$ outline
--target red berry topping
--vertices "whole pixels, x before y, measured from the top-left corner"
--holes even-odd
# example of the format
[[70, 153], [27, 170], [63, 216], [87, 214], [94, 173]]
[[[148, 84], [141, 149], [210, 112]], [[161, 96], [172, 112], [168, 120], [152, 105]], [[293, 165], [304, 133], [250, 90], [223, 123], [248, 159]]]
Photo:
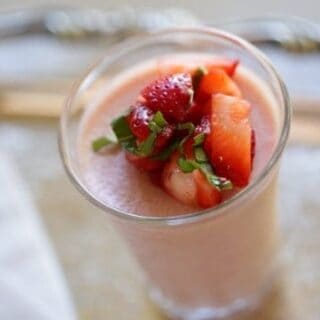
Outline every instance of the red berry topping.
[[210, 159], [217, 175], [231, 180], [236, 186], [243, 187], [249, 183], [251, 168], [251, 149], [252, 143], [251, 141], [252, 131], [249, 118], [250, 112], [250, 106], [248, 102], [239, 98], [220, 94], [212, 96], [211, 132], [209, 140], [211, 144]]
[[153, 116], [153, 111], [147, 107], [141, 104], [136, 104], [132, 109], [130, 113], [127, 118], [129, 125], [130, 128], [133, 134], [140, 140], [144, 140], [149, 136], [150, 130], [148, 126], [148, 125], [150, 121]]
[[206, 178], [200, 170], [197, 170], [193, 171], [193, 176], [196, 187], [196, 193], [197, 203], [200, 207], [204, 208], [208, 208], [216, 205], [220, 203], [222, 199], [222, 195], [221, 194], [214, 186], [210, 184]]
[[166, 125], [168, 126], [164, 127], [158, 135], [155, 141], [154, 149], [154, 153], [156, 154], [160, 152], [166, 148], [171, 141], [173, 137], [175, 128], [173, 125]]
[[197, 101], [202, 102], [206, 101], [211, 98], [212, 94], [216, 94], [219, 93], [232, 96], [241, 97], [241, 92], [236, 84], [228, 75], [223, 69], [219, 68], [212, 68], [201, 80], [197, 91], [196, 98]]
[[187, 112], [190, 106], [190, 102], [192, 94], [192, 82], [191, 75], [187, 73], [178, 73], [161, 78], [153, 82], [142, 90], [141, 94], [145, 101], [146, 106], [147, 106], [154, 111], [161, 111], [168, 121], [181, 122], [185, 120]]
[[164, 162], [159, 160], [152, 159], [147, 157], [141, 157], [132, 153], [128, 152], [126, 152], [126, 157], [129, 162], [130, 162], [139, 169], [145, 171], [154, 171], [160, 169], [164, 164]]
[[213, 62], [208, 64], [207, 67], [207, 68], [209, 71], [214, 68], [218, 68], [222, 69], [231, 77], [233, 76], [239, 63], [239, 60], [221, 59], [217, 59]]
[[191, 173], [186, 173], [182, 172], [177, 163], [179, 157], [179, 153], [174, 153], [164, 167], [162, 173], [162, 184], [167, 193], [181, 202], [190, 205], [206, 208], [214, 206], [221, 202], [222, 197], [220, 192], [212, 185], [208, 182], [206, 178], [200, 170], [195, 170]]

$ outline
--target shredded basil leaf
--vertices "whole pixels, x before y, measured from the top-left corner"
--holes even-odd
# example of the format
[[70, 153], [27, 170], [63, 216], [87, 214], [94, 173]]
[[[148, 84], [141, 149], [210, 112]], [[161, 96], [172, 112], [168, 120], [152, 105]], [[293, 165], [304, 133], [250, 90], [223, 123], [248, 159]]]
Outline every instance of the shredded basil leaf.
[[140, 155], [145, 157], [151, 155], [153, 151], [154, 144], [157, 137], [157, 132], [151, 132], [147, 138], [140, 144], [138, 145], [137, 152]]
[[134, 135], [132, 133], [128, 123], [125, 117], [123, 116], [119, 117], [112, 121], [111, 125], [114, 132], [117, 138], [120, 143], [126, 141], [133, 139], [134, 139]]
[[209, 72], [208, 71], [205, 67], [201, 66], [196, 69], [194, 74], [192, 78], [192, 83], [194, 91], [195, 90], [197, 89], [204, 75], [205, 75]]
[[167, 125], [168, 125], [168, 123], [165, 119], [162, 112], [161, 111], [157, 111], [154, 115], [152, 120], [158, 127], [163, 128]]
[[196, 169], [200, 168], [199, 167], [198, 163], [196, 161], [187, 159], [183, 156], [180, 156], [177, 161], [177, 163], [182, 172], [187, 173], [189, 173]]
[[219, 177], [214, 174], [211, 165], [208, 163], [203, 163], [205, 164], [201, 164], [200, 169], [207, 179], [209, 183], [216, 187], [219, 191], [224, 190], [229, 190], [233, 188], [232, 182], [222, 177]]
[[208, 161], [207, 155], [206, 154], [202, 147], [195, 147], [194, 150], [194, 154], [197, 162], [203, 163]]
[[159, 132], [163, 129], [159, 126], [152, 120], [153, 121], [150, 121], [148, 125], [149, 129], [153, 132], [159, 133]]
[[92, 142], [92, 148], [94, 152], [98, 152], [99, 151], [103, 148], [107, 146], [112, 144], [113, 145], [117, 143], [113, 141], [112, 140], [105, 136], [103, 136], [96, 139]]
[[200, 133], [193, 137], [194, 141], [193, 146], [195, 147], [200, 146], [204, 141], [205, 135], [204, 133]]
[[187, 123], [182, 123], [177, 125], [177, 130], [188, 130], [188, 133], [191, 134], [194, 132], [195, 128], [194, 124], [191, 122], [185, 122]]

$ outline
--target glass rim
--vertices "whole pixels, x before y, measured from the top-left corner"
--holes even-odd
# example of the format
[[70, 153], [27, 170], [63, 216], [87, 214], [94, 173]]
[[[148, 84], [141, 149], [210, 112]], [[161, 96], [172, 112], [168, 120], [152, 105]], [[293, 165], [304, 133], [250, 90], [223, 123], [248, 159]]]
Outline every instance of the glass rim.
[[[67, 98], [64, 104], [61, 112], [58, 137], [59, 150], [65, 170], [70, 179], [77, 189], [92, 203], [99, 208], [119, 218], [132, 221], [138, 223], [150, 224], [162, 226], [178, 225], [195, 222], [203, 219], [210, 218], [224, 214], [227, 208], [235, 205], [247, 195], [255, 190], [264, 180], [275, 166], [281, 155], [288, 139], [290, 129], [291, 111], [289, 97], [285, 84], [267, 57], [261, 51], [245, 40], [239, 37], [224, 31], [210, 27], [177, 27], [166, 29], [142, 36], [134, 37], [119, 44], [114, 45], [107, 51], [103, 58], [94, 65], [81, 79], [77, 81]], [[105, 63], [115, 54], [119, 55], [123, 52], [130, 51], [153, 42], [156, 37], [161, 37], [171, 33], [188, 33], [186, 32], [200, 33], [218, 37], [234, 44], [244, 49], [255, 57], [263, 68], [276, 79], [281, 95], [284, 112], [283, 120], [280, 124], [280, 136], [272, 155], [263, 169], [249, 185], [235, 195], [213, 208], [201, 209], [191, 213], [168, 216], [144, 216], [124, 211], [108, 205], [100, 201], [86, 186], [77, 175], [70, 160], [64, 138], [67, 134], [68, 112], [72, 107], [74, 101], [77, 96], [88, 83], [98, 77], [103, 68]]]

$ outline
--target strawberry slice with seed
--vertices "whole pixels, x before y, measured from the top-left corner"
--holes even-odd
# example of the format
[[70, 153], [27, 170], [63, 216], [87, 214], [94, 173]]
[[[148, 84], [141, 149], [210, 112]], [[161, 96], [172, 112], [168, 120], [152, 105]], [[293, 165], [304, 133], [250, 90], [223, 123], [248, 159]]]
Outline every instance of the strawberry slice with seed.
[[134, 136], [138, 138], [140, 141], [144, 140], [149, 136], [150, 132], [148, 125], [154, 114], [154, 113], [151, 109], [146, 106], [142, 104], [137, 104], [131, 108], [131, 113], [127, 116], [127, 120], [130, 128]]
[[228, 75], [223, 69], [217, 68], [212, 68], [200, 81], [198, 89], [196, 93], [196, 101], [200, 102], [204, 102], [211, 98], [211, 94], [216, 94], [218, 93], [232, 96], [241, 97], [241, 92], [236, 84]]
[[[214, 168], [216, 174], [231, 180], [237, 186], [242, 187], [246, 186], [249, 182], [252, 165], [252, 130], [250, 122], [250, 106], [248, 102], [237, 97], [227, 96], [222, 94], [212, 95], [211, 129], [211, 132], [209, 136], [210, 150], [206, 150], [210, 156], [211, 163]], [[203, 146], [207, 149], [206, 145]]]
[[196, 197], [198, 205], [203, 208], [209, 208], [214, 206], [220, 203], [222, 199], [222, 197], [221, 192], [220, 192], [214, 187], [210, 184], [204, 175], [200, 170], [196, 170], [192, 172], [196, 187]]
[[175, 153], [166, 164], [163, 169], [162, 176], [162, 184], [167, 193], [179, 201], [185, 204], [205, 208], [214, 206], [221, 202], [221, 193], [212, 185], [208, 181], [201, 171], [197, 169], [189, 173], [184, 173], [178, 165], [179, 153]]
[[193, 94], [191, 74], [187, 73], [177, 73], [179, 74], [174, 74], [163, 77], [153, 82], [142, 90], [141, 95], [144, 99], [146, 106], [155, 112], [157, 111], [161, 111], [166, 119], [173, 122], [182, 122], [186, 119], [187, 111], [190, 107]]

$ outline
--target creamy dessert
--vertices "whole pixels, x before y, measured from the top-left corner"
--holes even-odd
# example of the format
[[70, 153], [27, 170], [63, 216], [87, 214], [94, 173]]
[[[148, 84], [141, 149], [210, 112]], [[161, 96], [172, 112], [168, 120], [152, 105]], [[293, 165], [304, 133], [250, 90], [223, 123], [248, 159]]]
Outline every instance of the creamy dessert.
[[[263, 82], [246, 70], [236, 61], [205, 56], [183, 55], [179, 57], [165, 57], [136, 66], [120, 75], [106, 86], [104, 98], [100, 102], [90, 106], [83, 117], [81, 131], [79, 135], [79, 162], [88, 185], [102, 202], [119, 210], [141, 215], [160, 216], [171, 216], [195, 211], [196, 209], [214, 206], [238, 192], [260, 173], [268, 161], [275, 146], [278, 132], [277, 119], [275, 115], [276, 105]], [[122, 152], [111, 146], [103, 148], [110, 140], [114, 140], [111, 122], [127, 112], [125, 126], [141, 145], [152, 133], [147, 122], [160, 110], [147, 108], [142, 102], [141, 91], [154, 81], [169, 75], [175, 77], [187, 75], [187, 87], [183, 89], [186, 93], [183, 103], [189, 104], [192, 78], [192, 72], [207, 72], [200, 69], [208, 66], [207, 75], [198, 75], [202, 80], [197, 96], [192, 98], [196, 101], [189, 109], [188, 113], [182, 121], [174, 119], [167, 123], [155, 142], [155, 153], [148, 156], [136, 154], [130, 151]], [[194, 160], [192, 149], [197, 137], [204, 140], [199, 144], [201, 153], [205, 152], [208, 162], [213, 165], [222, 179], [221, 186], [212, 190], [223, 191], [212, 196], [218, 198], [208, 203], [199, 203], [195, 196], [194, 174], [184, 173], [180, 167], [175, 168], [176, 159], [170, 159], [179, 157], [177, 150], [183, 144], [182, 158]], [[206, 132], [211, 132], [212, 105], [216, 111], [213, 116], [222, 118], [212, 131], [218, 131], [220, 126], [220, 134], [212, 134], [212, 138]], [[225, 111], [233, 107], [231, 111], [237, 117], [245, 112], [243, 119], [236, 119], [237, 124], [233, 125]], [[93, 143], [102, 149], [96, 152], [92, 149]], [[223, 126], [230, 124], [230, 130], [225, 132]], [[207, 85], [208, 94], [200, 90]], [[195, 128], [189, 135], [190, 126]], [[169, 150], [176, 141], [175, 149]], [[215, 149], [210, 153], [211, 144]], [[166, 158], [159, 160], [164, 153]], [[179, 135], [179, 139], [175, 139], [174, 135]], [[136, 132], [131, 130], [136, 125]], [[220, 164], [221, 158], [225, 163]], [[175, 170], [180, 172], [174, 175]]]
[[[238, 61], [198, 54], [163, 56], [140, 64], [118, 75], [105, 85], [102, 98], [88, 105], [82, 119], [78, 137], [77, 156], [83, 179], [89, 189], [99, 201], [114, 209], [142, 216], [165, 217], [189, 214], [204, 208], [214, 208], [232, 197], [252, 183], [268, 163], [277, 143], [279, 127], [277, 106], [267, 85]], [[185, 312], [202, 313], [212, 316], [242, 307], [253, 300], [266, 287], [272, 272], [271, 266], [277, 242], [277, 223], [275, 207], [275, 172], [266, 179], [255, 192], [243, 197], [240, 203], [231, 204], [220, 215], [188, 224], [157, 228], [142, 224], [114, 222], [127, 240], [150, 282], [156, 287], [157, 297], [173, 315]]]

